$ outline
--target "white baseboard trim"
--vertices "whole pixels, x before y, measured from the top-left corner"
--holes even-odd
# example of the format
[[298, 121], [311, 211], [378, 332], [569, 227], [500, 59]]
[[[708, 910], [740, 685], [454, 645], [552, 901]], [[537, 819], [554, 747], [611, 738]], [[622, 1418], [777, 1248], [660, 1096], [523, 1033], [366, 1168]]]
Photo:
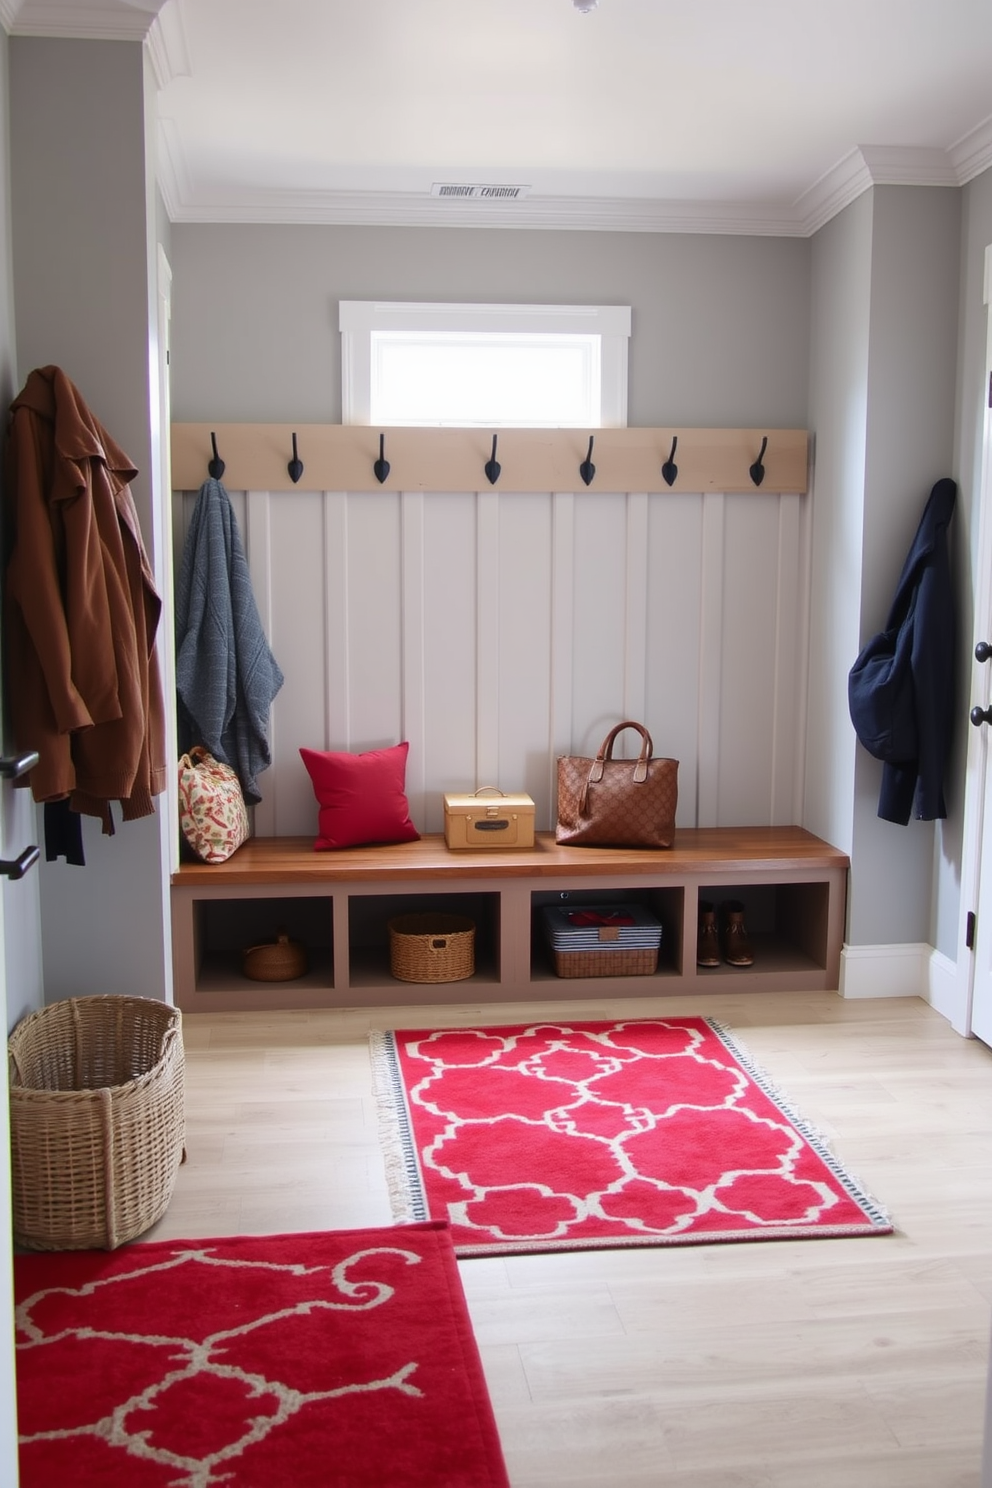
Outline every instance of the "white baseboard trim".
[[931, 947], [929, 954], [926, 1000], [960, 1032], [964, 1032], [964, 1004], [966, 997], [960, 985], [957, 963]]
[[839, 994], [846, 998], [867, 998], [919, 996], [949, 1021], [956, 1031], [967, 1035], [966, 991], [962, 988], [957, 963], [926, 943], [899, 943], [890, 945], [860, 946], [843, 946], [841, 954]]
[[929, 1000], [929, 965], [933, 950], [927, 943], [899, 943], [886, 945], [860, 946], [843, 946], [841, 954], [839, 994], [846, 998], [872, 998], [917, 996]]

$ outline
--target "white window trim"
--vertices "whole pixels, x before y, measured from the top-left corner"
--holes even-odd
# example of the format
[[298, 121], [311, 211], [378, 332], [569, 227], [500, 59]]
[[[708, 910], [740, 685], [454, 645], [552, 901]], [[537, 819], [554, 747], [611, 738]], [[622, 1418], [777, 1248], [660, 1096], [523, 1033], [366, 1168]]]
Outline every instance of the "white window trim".
[[372, 369], [371, 340], [374, 331], [437, 332], [577, 333], [599, 335], [601, 348], [601, 391], [599, 428], [627, 427], [628, 347], [631, 324], [630, 306], [607, 306], [415, 303], [371, 301], [341, 301], [339, 307], [342, 365], [342, 424], [369, 425]]

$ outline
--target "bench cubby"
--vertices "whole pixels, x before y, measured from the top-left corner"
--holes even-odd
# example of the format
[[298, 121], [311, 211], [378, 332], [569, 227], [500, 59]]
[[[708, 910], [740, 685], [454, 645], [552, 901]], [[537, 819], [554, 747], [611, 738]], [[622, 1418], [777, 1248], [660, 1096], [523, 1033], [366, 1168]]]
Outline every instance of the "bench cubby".
[[830, 885], [826, 881], [759, 883], [745, 881], [730, 884], [704, 885], [699, 890], [699, 900], [713, 903], [719, 922], [721, 905], [728, 900], [743, 903], [750, 945], [755, 957], [753, 968], [698, 968], [699, 978], [741, 977], [745, 975], [759, 979], [774, 969], [815, 974], [832, 958]]
[[391, 918], [405, 914], [438, 913], [467, 917], [475, 923], [475, 974], [460, 985], [477, 983], [499, 985], [499, 895], [495, 893], [412, 892], [406, 895], [348, 892], [349, 982], [353, 988], [381, 988], [384, 984], [405, 985], [391, 975], [388, 923]]
[[[277, 986], [284, 997], [290, 991], [294, 1007], [326, 1006], [334, 986], [334, 959], [331, 902], [325, 894], [288, 894], [275, 887], [261, 885], [251, 888], [244, 887], [236, 894], [198, 896], [187, 903], [182, 925], [175, 924], [176, 907], [173, 899], [173, 956], [181, 955], [184, 963], [173, 978], [178, 989], [181, 974], [196, 992], [221, 1007], [263, 1008], [273, 1005], [272, 988]], [[275, 940], [281, 930], [307, 948], [308, 969], [304, 976], [287, 983], [262, 983], [245, 976], [242, 971], [243, 952], [251, 946]]]
[[[400, 845], [315, 853], [311, 838], [254, 838], [224, 864], [183, 863], [172, 877], [174, 998], [183, 1011], [415, 1005], [482, 1000], [486, 1002], [670, 995], [724, 991], [734, 982], [750, 990], [827, 990], [838, 988], [849, 860], [844, 853], [799, 827], [691, 828], [678, 831], [673, 849], [656, 851], [559, 847], [550, 833], [539, 834], [533, 850], [450, 852], [439, 835]], [[540, 908], [565, 897], [577, 903], [639, 901], [653, 910], [664, 925], [658, 968], [651, 976], [558, 978], [539, 929]], [[471, 980], [413, 985], [391, 977], [386, 923], [393, 915], [430, 909], [469, 915], [477, 924], [476, 971]], [[696, 968], [695, 945], [699, 900], [742, 899], [756, 960], [751, 968]], [[305, 977], [286, 983], [256, 983], [240, 970], [243, 948], [274, 936], [281, 927], [308, 946], [310, 969]]]
[[[546, 905], [566, 905], [571, 908], [579, 908], [584, 904], [602, 905], [640, 903], [662, 923], [662, 936], [656, 978], [682, 976], [683, 929], [685, 894], [682, 886], [668, 887], [635, 884], [596, 889], [570, 887], [563, 889], [533, 891], [531, 896], [532, 916], [532, 948], [531, 977], [534, 982], [561, 981], [553, 965], [553, 957], [547, 943], [541, 912]], [[542, 989], [540, 996], [549, 995]], [[604, 979], [596, 978], [598, 984]]]

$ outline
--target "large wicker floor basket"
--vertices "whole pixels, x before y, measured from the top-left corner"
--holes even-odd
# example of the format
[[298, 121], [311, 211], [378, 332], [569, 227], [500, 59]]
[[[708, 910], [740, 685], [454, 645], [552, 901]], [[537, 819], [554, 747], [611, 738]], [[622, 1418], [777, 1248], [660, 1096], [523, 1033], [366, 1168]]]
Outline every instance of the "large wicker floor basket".
[[110, 995], [74, 998], [49, 1005], [20, 1021], [8, 1040], [10, 1093], [13, 1226], [15, 1244], [34, 1250], [113, 1249], [146, 1231], [167, 1210], [184, 1150], [184, 1055], [180, 1011], [154, 999]]

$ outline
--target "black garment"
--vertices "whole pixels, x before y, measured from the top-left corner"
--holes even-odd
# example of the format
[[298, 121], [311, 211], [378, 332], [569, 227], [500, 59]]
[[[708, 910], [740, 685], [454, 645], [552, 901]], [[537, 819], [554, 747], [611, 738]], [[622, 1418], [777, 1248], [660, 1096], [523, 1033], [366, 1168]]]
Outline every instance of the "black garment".
[[80, 815], [71, 809], [69, 798], [44, 802], [44, 821], [46, 852], [46, 861], [54, 861], [64, 856], [68, 865], [85, 866], [85, 862]]
[[884, 631], [872, 638], [863, 649], [849, 675], [848, 693], [851, 718], [861, 744], [884, 764], [877, 816], [898, 824], [946, 817], [942, 783], [950, 749], [954, 717], [955, 613], [947, 534], [956, 496], [955, 481], [945, 478], [934, 485], [900, 577]]

